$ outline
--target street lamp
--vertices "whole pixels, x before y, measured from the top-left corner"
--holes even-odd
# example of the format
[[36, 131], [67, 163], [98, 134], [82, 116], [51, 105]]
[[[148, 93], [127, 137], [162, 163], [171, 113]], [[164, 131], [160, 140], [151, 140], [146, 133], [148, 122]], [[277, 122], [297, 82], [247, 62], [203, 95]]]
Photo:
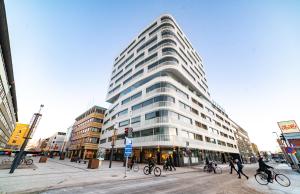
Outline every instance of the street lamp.
[[277, 133], [278, 132], [273, 132], [271, 133], [276, 134], [278, 139], [280, 139]]
[[110, 159], [109, 168], [111, 168], [113, 155], [114, 145], [115, 147], [115, 141], [116, 137], [117, 129], [116, 127], [118, 123], [116, 122], [114, 126], [113, 136], [112, 137], [111, 148]]

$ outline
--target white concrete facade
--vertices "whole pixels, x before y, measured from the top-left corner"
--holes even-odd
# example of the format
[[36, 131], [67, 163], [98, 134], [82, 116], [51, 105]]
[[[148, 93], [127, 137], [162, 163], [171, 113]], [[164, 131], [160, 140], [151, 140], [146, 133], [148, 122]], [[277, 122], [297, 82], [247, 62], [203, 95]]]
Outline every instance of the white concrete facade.
[[65, 132], [57, 132], [49, 138], [48, 147], [49, 147], [49, 151], [62, 151], [62, 146], [63, 148], [64, 141], [66, 134]]
[[202, 150], [208, 150], [226, 153], [238, 153], [237, 143], [234, 137], [234, 129], [227, 114], [218, 106], [213, 102], [208, 89], [206, 77], [201, 58], [194, 49], [172, 16], [168, 15], [162, 15], [137, 36], [129, 46], [115, 59], [108, 91], [107, 100], [111, 105], [106, 114], [99, 147], [111, 148], [111, 138], [113, 134], [114, 128], [117, 128], [118, 137], [116, 143], [117, 148], [124, 147], [124, 128], [129, 127], [133, 127], [133, 146], [138, 148], [149, 147], [183, 148]]

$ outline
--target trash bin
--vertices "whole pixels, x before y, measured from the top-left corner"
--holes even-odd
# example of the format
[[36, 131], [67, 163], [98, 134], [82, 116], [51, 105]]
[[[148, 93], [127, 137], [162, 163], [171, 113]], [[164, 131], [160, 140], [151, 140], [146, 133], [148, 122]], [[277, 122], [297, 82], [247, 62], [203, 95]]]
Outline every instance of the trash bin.
[[47, 157], [45, 156], [41, 156], [39, 160], [39, 163], [46, 163], [47, 161]]
[[97, 159], [90, 159], [88, 164], [88, 168], [91, 169], [97, 169], [99, 166], [99, 160]]

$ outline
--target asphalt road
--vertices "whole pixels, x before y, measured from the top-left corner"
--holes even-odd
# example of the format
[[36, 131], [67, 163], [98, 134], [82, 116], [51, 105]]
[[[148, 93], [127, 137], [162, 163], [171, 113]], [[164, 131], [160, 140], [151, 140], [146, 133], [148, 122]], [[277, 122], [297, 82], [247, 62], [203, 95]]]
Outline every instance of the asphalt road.
[[[153, 194], [156, 193], [168, 193], [177, 194], [186, 193], [190, 194], [197, 193], [203, 193], [208, 194], [213, 193], [222, 194], [229, 193], [248, 194], [252, 194], [261, 193], [246, 186], [245, 181], [249, 181], [243, 176], [242, 179], [238, 179], [236, 173], [230, 175], [228, 172], [224, 172], [221, 174], [210, 174], [202, 172], [190, 172], [186, 173], [171, 175], [167, 175], [162, 177], [158, 177], [150, 176], [150, 174], [148, 178], [131, 180], [113, 181], [107, 182], [103, 182], [86, 185], [75, 185], [71, 187], [64, 188], [52, 190], [44, 191], [42, 193], [56, 194], [57, 193], [98, 193], [121, 194], [127, 193], [133, 194], [144, 193], [142, 194], [149, 193]], [[245, 172], [249, 177], [253, 178], [255, 172], [255, 168], [246, 168]]]

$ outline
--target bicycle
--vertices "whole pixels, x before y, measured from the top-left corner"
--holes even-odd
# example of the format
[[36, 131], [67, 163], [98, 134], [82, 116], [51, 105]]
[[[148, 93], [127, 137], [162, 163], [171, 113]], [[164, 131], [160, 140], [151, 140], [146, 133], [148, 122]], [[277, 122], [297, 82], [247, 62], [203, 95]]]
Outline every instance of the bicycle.
[[10, 157], [2, 159], [1, 164], [3, 165], [7, 164], [11, 164], [13, 161], [12, 157]]
[[[155, 176], [157, 177], [161, 175], [161, 169], [155, 165], [154, 165], [151, 170], [153, 171]], [[150, 167], [147, 165], [146, 165], [143, 170], [143, 171], [145, 175], [149, 175], [150, 173]]]
[[209, 172], [215, 171], [216, 174], [221, 174], [222, 173], [222, 169], [218, 166], [217, 165], [216, 163], [213, 163], [209, 165], [205, 165], [203, 168], [203, 171], [206, 172], [211, 173]]
[[131, 168], [128, 166], [129, 169], [135, 171], [133, 172], [138, 172], [139, 170], [139, 166], [137, 162], [135, 161], [134, 161]]
[[33, 160], [29, 158], [24, 158], [26, 157], [22, 158], [19, 164], [23, 164], [23, 163], [27, 165], [32, 165], [33, 164]]
[[[274, 178], [276, 182], [282, 186], [286, 187], [290, 186], [291, 183], [289, 179], [286, 175], [278, 173], [277, 173], [272, 169], [271, 168], [272, 178], [272, 182], [270, 183], [273, 183]], [[254, 175], [257, 182], [262, 185], [267, 185], [269, 183], [267, 179], [268, 175], [263, 171], [259, 171]]]

